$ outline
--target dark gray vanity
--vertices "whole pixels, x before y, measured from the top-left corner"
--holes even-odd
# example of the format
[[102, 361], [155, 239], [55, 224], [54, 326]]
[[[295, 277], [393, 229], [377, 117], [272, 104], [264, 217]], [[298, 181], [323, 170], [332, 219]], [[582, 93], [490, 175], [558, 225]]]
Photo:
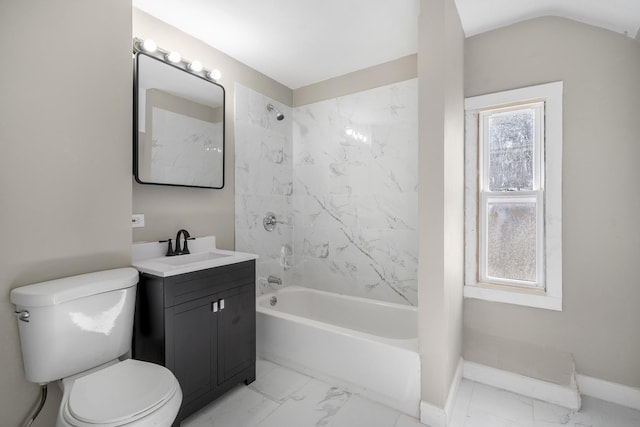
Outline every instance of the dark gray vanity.
[[178, 379], [183, 393], [183, 402], [175, 424], [209, 403], [239, 383], [249, 384], [255, 380], [255, 260], [168, 277], [160, 277], [142, 273], [138, 285], [134, 327], [133, 358], [160, 364], [170, 369]]
[[[255, 380], [255, 259], [246, 260], [178, 274], [162, 276], [141, 271], [137, 292], [133, 344], [133, 358], [160, 364], [170, 369], [178, 379], [183, 393], [183, 402], [174, 426], [178, 426], [183, 419], [209, 403], [239, 383], [249, 384]], [[151, 265], [152, 260], [138, 263], [140, 265]], [[229, 259], [237, 255], [229, 255]]]

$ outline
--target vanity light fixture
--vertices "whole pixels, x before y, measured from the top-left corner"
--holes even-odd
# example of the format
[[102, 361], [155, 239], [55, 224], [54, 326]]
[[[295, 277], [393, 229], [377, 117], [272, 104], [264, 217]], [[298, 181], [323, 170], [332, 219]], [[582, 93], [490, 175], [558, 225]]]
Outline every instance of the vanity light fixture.
[[151, 39], [147, 39], [142, 42], [141, 47], [145, 52], [147, 52], [151, 53], [156, 51], [157, 50], [157, 46], [155, 42]]
[[217, 69], [213, 69], [207, 73], [207, 76], [211, 79], [215, 81], [218, 81], [222, 76], [222, 75], [221, 71]]
[[165, 55], [166, 60], [173, 63], [179, 63], [181, 60], [182, 59], [180, 54], [178, 52], [174, 51], [170, 52]]
[[199, 61], [195, 60], [188, 64], [188, 67], [191, 71], [198, 72], [202, 71], [203, 67], [202, 63]]
[[138, 38], [133, 38], [133, 48], [134, 52], [142, 52], [161, 60], [168, 62], [193, 74], [202, 77], [207, 78], [216, 82], [220, 80], [223, 75], [219, 69], [208, 70], [204, 69], [203, 64], [199, 61], [195, 60], [191, 61], [181, 57], [179, 53], [175, 51], [169, 51], [159, 48], [154, 41], [150, 39], [143, 40]]

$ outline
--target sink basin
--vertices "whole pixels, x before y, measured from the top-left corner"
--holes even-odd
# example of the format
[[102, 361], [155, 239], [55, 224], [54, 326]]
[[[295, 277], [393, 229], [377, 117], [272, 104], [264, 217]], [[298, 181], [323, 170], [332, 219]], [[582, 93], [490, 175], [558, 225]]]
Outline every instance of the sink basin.
[[215, 252], [205, 252], [203, 253], [197, 253], [184, 255], [180, 255], [171, 257], [167, 257], [160, 259], [156, 259], [156, 262], [176, 266], [185, 265], [204, 261], [211, 260], [232, 256], [231, 254], [227, 254]]
[[214, 236], [197, 237], [188, 243], [191, 254], [168, 257], [164, 256], [167, 247], [166, 243], [154, 242], [141, 242], [133, 244], [132, 265], [141, 272], [161, 277], [168, 277], [242, 262], [257, 259], [258, 255], [221, 249], [216, 248]]

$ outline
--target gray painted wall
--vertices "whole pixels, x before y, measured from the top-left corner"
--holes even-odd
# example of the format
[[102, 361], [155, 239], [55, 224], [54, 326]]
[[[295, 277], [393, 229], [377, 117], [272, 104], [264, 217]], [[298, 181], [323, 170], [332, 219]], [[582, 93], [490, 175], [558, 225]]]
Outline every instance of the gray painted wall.
[[410, 55], [401, 58], [341, 76], [296, 89], [293, 92], [293, 106], [296, 107], [351, 94], [417, 77], [417, 55]]
[[[640, 388], [640, 283], [637, 267], [640, 251], [640, 190], [640, 166], [640, 43], [622, 35], [565, 19], [546, 17], [524, 22], [467, 39], [465, 61], [465, 97], [558, 80], [564, 80], [563, 228], [563, 311], [559, 312], [467, 299], [464, 304], [464, 359], [485, 352], [495, 341], [512, 348], [506, 353], [517, 354], [533, 345], [539, 348], [573, 353], [578, 373]], [[527, 371], [526, 363], [504, 354], [511, 370]]]
[[[0, 4], [0, 50], [8, 60], [3, 60], [0, 82], [0, 198], [1, 204], [0, 219], [0, 335], [3, 341], [0, 350], [0, 426], [20, 426], [38, 396], [38, 386], [25, 381], [13, 304], [8, 301], [11, 288], [54, 278], [129, 265], [131, 246], [131, 4], [124, 0], [61, 0], [54, 2], [46, 0], [2, 0]], [[33, 427], [53, 426], [61, 395], [53, 384], [45, 409]]]

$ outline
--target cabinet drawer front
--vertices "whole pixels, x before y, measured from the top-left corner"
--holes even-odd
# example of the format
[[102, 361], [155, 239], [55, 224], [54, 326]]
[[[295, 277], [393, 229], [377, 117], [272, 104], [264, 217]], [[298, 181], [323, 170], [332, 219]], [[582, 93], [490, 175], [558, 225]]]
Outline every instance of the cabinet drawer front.
[[165, 307], [169, 307], [186, 302], [211, 295], [242, 285], [251, 284], [255, 284], [255, 260], [194, 272], [167, 278], [165, 280], [165, 299], [164, 303]]

